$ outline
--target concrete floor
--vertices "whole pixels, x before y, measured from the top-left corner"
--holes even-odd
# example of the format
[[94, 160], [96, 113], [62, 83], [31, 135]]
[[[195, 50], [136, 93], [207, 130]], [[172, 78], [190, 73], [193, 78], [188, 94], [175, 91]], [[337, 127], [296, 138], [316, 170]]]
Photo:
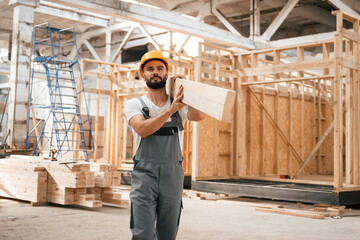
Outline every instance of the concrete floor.
[[[345, 240], [360, 239], [360, 209], [353, 209], [340, 219], [336, 219], [328, 217], [321, 220], [254, 211], [254, 207], [244, 206], [223, 202], [219, 202], [208, 200], [200, 200], [184, 198], [184, 206], [177, 240], [236, 240], [240, 239], [293, 240], [318, 240], [336, 240], [341, 239]], [[73, 240], [98, 240], [131, 239], [131, 234], [129, 228], [129, 206], [119, 207], [105, 206], [95, 209], [89, 209], [73, 206], [64, 206], [49, 204], [42, 206], [31, 207], [29, 203], [0, 198], [0, 240], [6, 240]], [[291, 204], [295, 203], [281, 202], [281, 204]], [[270, 201], [261, 201], [267, 203]]]

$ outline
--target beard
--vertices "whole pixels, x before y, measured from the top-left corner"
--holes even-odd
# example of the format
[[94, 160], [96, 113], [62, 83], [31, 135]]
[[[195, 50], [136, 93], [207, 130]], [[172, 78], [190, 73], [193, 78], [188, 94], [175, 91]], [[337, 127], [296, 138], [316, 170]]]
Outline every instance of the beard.
[[[150, 78], [145, 77], [146, 84], [149, 88], [154, 89], [159, 89], [165, 87], [167, 78], [167, 76], [164, 76], [163, 78], [159, 76], [155, 76]], [[157, 81], [153, 82], [151, 80], [156, 77], [161, 79], [159, 80], [161, 81]]]

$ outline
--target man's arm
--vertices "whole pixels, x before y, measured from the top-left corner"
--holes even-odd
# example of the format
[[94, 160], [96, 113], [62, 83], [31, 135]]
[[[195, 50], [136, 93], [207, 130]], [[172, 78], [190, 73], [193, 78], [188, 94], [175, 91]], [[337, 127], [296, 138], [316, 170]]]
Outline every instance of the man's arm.
[[203, 119], [206, 115], [206, 114], [192, 107], [188, 106], [188, 111], [187, 116], [188, 120], [193, 121], [199, 121]]
[[145, 119], [143, 115], [136, 115], [132, 117], [129, 121], [129, 123], [135, 131], [138, 134], [143, 138], [148, 136], [152, 134], [161, 128], [164, 123], [171, 117], [171, 115], [185, 106], [181, 101], [183, 97], [183, 87], [181, 86], [177, 95], [174, 99], [169, 109], [166, 110], [157, 116], [147, 119]]

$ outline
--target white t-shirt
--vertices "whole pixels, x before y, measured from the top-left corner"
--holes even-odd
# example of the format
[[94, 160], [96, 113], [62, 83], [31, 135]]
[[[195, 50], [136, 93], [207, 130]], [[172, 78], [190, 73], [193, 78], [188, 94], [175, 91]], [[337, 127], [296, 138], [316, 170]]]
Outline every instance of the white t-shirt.
[[[124, 112], [126, 116], [128, 123], [132, 117], [139, 114], [143, 115], [142, 111], [141, 111], [143, 107], [141, 103], [136, 97], [125, 102], [124, 108]], [[145, 95], [141, 96], [141, 97], [149, 109], [149, 113], [150, 117], [154, 117], [160, 114], [171, 106], [170, 96], [167, 102], [164, 106], [160, 107], [151, 102], [149, 98]], [[188, 107], [186, 106], [179, 110], [179, 113], [182, 120], [183, 126], [184, 126], [186, 119], [187, 121], [187, 117]], [[131, 126], [130, 125], [133, 135], [134, 135], [135, 147], [135, 152], [136, 152], [140, 144], [141, 139], [140, 135], [137, 134]], [[184, 131], [178, 131], [179, 135], [179, 141], [181, 149], [182, 150]], [[171, 121], [171, 117], [167, 121], [167, 122]]]

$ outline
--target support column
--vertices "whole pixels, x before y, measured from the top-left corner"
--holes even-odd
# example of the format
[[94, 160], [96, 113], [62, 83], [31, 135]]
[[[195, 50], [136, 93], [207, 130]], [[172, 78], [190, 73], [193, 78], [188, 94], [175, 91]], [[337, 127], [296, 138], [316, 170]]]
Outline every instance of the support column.
[[25, 143], [26, 135], [27, 112], [29, 92], [29, 84], [31, 68], [31, 61], [34, 20], [34, 9], [38, 4], [38, 0], [16, 0], [14, 1], [10, 1], [10, 4], [14, 5], [13, 16], [12, 50], [11, 53], [10, 79], [9, 83], [10, 85], [10, 89], [7, 124], [8, 132], [10, 131], [7, 141], [10, 146], [15, 145], [19, 147]]
[[109, 31], [107, 32], [106, 33], [106, 39], [105, 56], [105, 60], [106, 62], [110, 62], [111, 60], [111, 49], [112, 33], [113, 32]]
[[252, 13], [250, 17], [250, 38], [254, 40], [255, 38], [260, 36], [261, 32], [260, 25], [260, 8], [258, 2], [260, 0], [250, 0], [250, 10]]

